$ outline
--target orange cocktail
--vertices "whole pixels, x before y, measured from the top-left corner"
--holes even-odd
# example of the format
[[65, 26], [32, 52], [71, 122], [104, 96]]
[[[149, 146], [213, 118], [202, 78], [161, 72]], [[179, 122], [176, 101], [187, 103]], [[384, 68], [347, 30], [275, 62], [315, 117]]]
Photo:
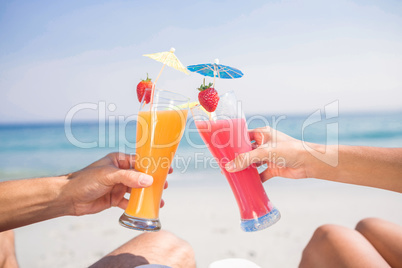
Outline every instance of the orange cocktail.
[[138, 120], [137, 127], [137, 144], [135, 158], [135, 169], [141, 172], [151, 175], [154, 179], [153, 185], [147, 188], [133, 189], [131, 193], [135, 198], [130, 198], [129, 204], [126, 210], [127, 214], [142, 218], [156, 219], [158, 216], [162, 193], [169, 168], [184, 130], [185, 120], [187, 117], [187, 110], [171, 111], [143, 112], [138, 113], [141, 120]]
[[153, 102], [148, 105], [142, 104], [142, 108], [137, 117], [137, 128], [135, 162], [134, 169], [152, 176], [154, 181], [151, 186], [146, 188], [132, 189], [128, 206], [120, 219], [120, 223], [126, 227], [139, 230], [156, 231], [160, 229], [161, 225], [159, 219], [159, 211], [162, 194], [167, 175], [172, 161], [182, 136], [185, 128], [188, 110], [188, 98], [175, 93], [159, 90], [155, 90]]

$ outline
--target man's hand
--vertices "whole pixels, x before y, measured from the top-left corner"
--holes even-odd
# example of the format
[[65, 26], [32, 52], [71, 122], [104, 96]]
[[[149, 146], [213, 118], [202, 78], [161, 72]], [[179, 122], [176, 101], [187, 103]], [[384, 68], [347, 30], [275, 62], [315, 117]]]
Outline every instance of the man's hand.
[[[112, 153], [81, 170], [70, 174], [68, 176], [69, 181], [65, 186], [63, 190], [63, 195], [70, 199], [73, 206], [73, 215], [83, 215], [96, 213], [108, 208], [115, 206], [125, 209], [127, 207], [128, 201], [124, 196], [126, 193], [131, 191], [131, 188], [142, 188], [149, 187], [153, 182], [153, 177], [130, 168], [134, 166], [134, 161], [133, 156], [121, 153]], [[162, 200], [161, 207], [165, 203]], [[165, 183], [165, 188], [168, 186]]]

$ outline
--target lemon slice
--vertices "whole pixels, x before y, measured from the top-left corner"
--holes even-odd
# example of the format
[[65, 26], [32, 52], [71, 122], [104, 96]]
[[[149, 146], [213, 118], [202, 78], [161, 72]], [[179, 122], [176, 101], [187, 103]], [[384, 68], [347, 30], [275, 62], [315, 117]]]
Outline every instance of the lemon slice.
[[200, 103], [197, 101], [193, 102], [192, 102], [188, 104], [186, 103], [187, 104], [178, 105], [177, 108], [182, 109], [186, 109], [188, 107], [190, 110], [193, 106], [194, 107]]
[[189, 108], [196, 107], [194, 106], [201, 104], [197, 101], [189, 103]]

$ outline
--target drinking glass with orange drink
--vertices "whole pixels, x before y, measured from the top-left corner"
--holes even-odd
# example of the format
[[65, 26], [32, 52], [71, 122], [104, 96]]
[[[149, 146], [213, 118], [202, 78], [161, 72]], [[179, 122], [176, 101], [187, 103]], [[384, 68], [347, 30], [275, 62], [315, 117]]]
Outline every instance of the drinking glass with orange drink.
[[134, 157], [134, 169], [152, 176], [154, 181], [151, 186], [146, 188], [132, 189], [128, 205], [125, 211], [119, 220], [120, 224], [126, 227], [133, 229], [147, 231], [158, 231], [162, 227], [159, 218], [159, 211], [163, 189], [170, 166], [184, 131], [187, 119], [189, 98], [173, 92], [155, 89], [146, 89], [144, 92], [139, 113], [137, 117], [136, 151]]

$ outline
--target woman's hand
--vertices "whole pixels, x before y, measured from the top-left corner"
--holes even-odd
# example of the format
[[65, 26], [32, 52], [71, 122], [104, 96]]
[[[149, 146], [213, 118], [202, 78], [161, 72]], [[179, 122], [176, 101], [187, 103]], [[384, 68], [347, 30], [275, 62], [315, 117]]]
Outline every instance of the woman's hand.
[[250, 140], [255, 141], [254, 146], [255, 149], [249, 152], [241, 154], [231, 161], [225, 167], [228, 172], [234, 172], [242, 170], [254, 163], [258, 165], [267, 164], [268, 168], [260, 174], [262, 182], [276, 176], [296, 179], [303, 178], [314, 178], [332, 181], [373, 187], [390, 190], [398, 192], [402, 192], [402, 148], [389, 148], [362, 146], [353, 146], [333, 144], [334, 145], [326, 145], [310, 143], [295, 139], [268, 127], [251, 130], [249, 133]]
[[263, 182], [273, 177], [278, 176], [297, 179], [302, 178], [307, 178], [306, 162], [307, 158], [302, 142], [276, 130], [269, 127], [265, 127], [263, 128], [259, 128], [249, 131], [249, 136], [251, 141], [254, 141], [253, 146], [254, 150], [241, 154], [231, 161], [225, 167], [228, 172], [235, 172], [243, 170], [252, 164], [261, 165], [266, 164], [268, 168], [260, 174], [261, 178]]

